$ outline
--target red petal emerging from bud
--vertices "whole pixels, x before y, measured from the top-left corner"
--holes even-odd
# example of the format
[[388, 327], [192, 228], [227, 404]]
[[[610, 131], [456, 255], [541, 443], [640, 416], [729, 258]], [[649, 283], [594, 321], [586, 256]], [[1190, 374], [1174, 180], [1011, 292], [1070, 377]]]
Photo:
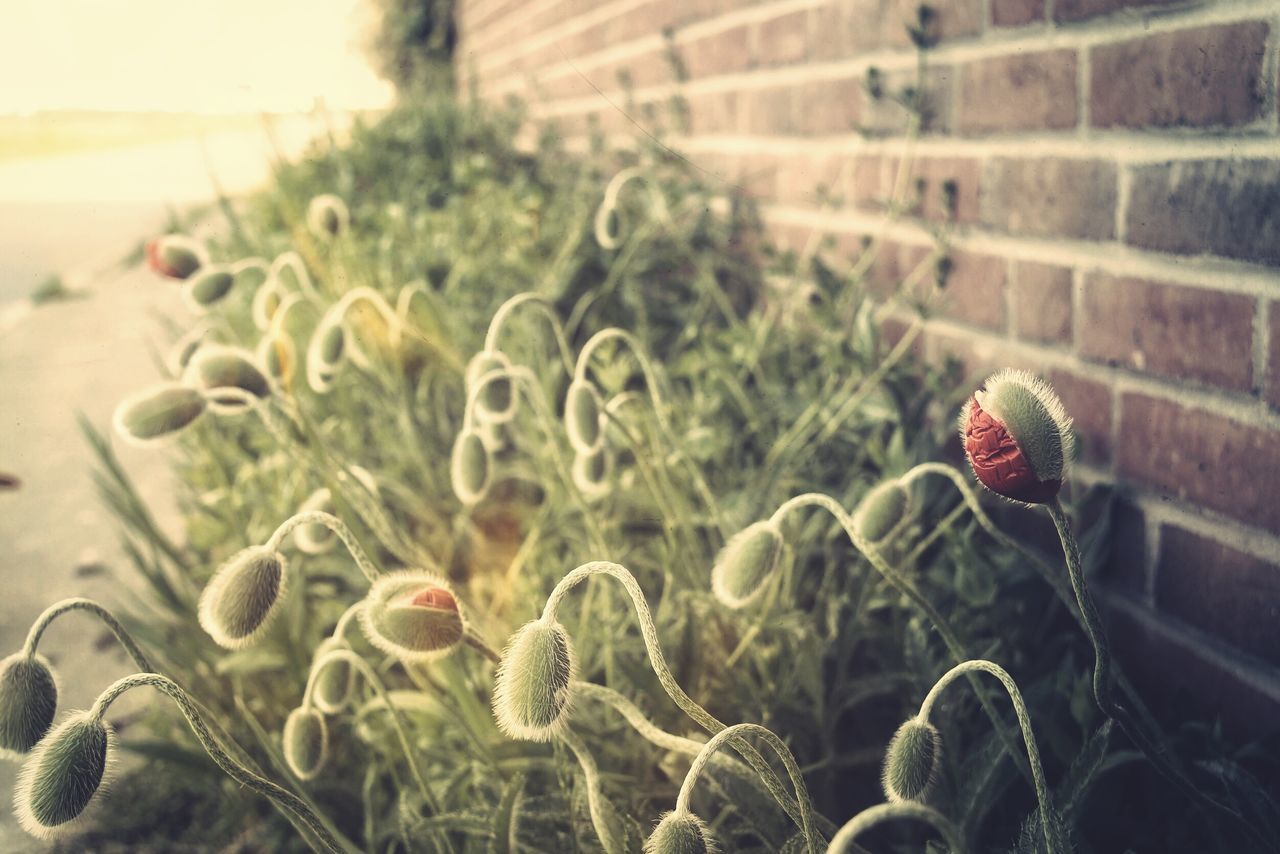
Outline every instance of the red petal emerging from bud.
[[455, 598], [446, 590], [434, 587], [425, 589], [414, 595], [409, 604], [413, 606], [431, 608], [442, 610], [457, 611], [458, 607]]
[[971, 399], [969, 412], [964, 431], [964, 445], [968, 458], [976, 476], [987, 488], [1007, 498], [1028, 503], [1046, 503], [1059, 493], [1061, 480], [1042, 481], [1037, 478], [1021, 449], [1002, 423], [981, 408], [976, 399]]

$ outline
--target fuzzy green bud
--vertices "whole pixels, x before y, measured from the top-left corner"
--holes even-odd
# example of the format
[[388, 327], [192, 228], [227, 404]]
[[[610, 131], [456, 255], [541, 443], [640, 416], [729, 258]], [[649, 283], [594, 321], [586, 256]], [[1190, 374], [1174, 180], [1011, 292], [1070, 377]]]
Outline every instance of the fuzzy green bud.
[[326, 317], [313, 332], [308, 345], [306, 369], [308, 384], [316, 393], [325, 393], [331, 388], [334, 377], [347, 349], [347, 333], [340, 319]]
[[283, 728], [282, 737], [282, 752], [291, 771], [301, 780], [310, 780], [317, 776], [327, 762], [329, 744], [327, 726], [324, 716], [316, 709], [303, 706], [290, 711]]
[[235, 283], [235, 277], [228, 268], [220, 266], [203, 268], [186, 281], [185, 294], [189, 302], [197, 311], [201, 311], [217, 303], [229, 294]]
[[23, 829], [39, 838], [51, 839], [72, 828], [75, 821], [83, 815], [100, 789], [114, 752], [114, 736], [106, 724], [88, 712], [79, 712], [70, 716], [54, 728], [36, 745], [19, 772], [15, 796], [15, 812]]
[[55, 678], [47, 660], [42, 656], [35, 654], [15, 653], [0, 661], [0, 757], [17, 758], [29, 752], [48, 731], [57, 708], [58, 691]]
[[785, 546], [781, 532], [772, 521], [760, 521], [749, 526], [733, 536], [718, 555], [712, 571], [712, 590], [717, 599], [730, 608], [742, 608], [754, 601], [763, 591], [781, 564]]
[[873, 545], [878, 545], [888, 540], [907, 518], [910, 507], [910, 494], [897, 478], [878, 485], [866, 494], [853, 514], [853, 525], [859, 535]]
[[472, 505], [480, 501], [487, 492], [491, 479], [491, 462], [489, 450], [481, 438], [474, 430], [466, 429], [459, 434], [452, 449], [450, 470], [452, 486], [456, 496], [466, 505]]
[[219, 389], [236, 389], [259, 398], [267, 398], [271, 393], [270, 382], [257, 363], [253, 354], [240, 348], [218, 345], [207, 345], [196, 352], [187, 368], [183, 378], [186, 383], [205, 392], [209, 400], [211, 411], [222, 414], [236, 414], [247, 408], [239, 396], [219, 396]]
[[353, 696], [356, 674], [349, 662], [338, 657], [324, 662], [327, 653], [346, 647], [338, 638], [328, 638], [320, 644], [316, 651], [317, 667], [323, 662], [322, 668], [316, 675], [312, 696], [312, 701], [316, 707], [326, 714], [337, 714], [347, 706]]
[[602, 422], [603, 403], [594, 385], [585, 380], [575, 380], [570, 386], [566, 395], [564, 417], [566, 433], [575, 450], [581, 453], [590, 453], [598, 449], [605, 437]]
[[345, 232], [349, 226], [350, 218], [348, 208], [341, 198], [332, 194], [323, 194], [312, 199], [308, 207], [306, 219], [308, 228], [315, 236], [328, 240]]
[[576, 452], [571, 472], [573, 483], [587, 498], [594, 499], [602, 497], [610, 491], [610, 482], [613, 470], [613, 459], [607, 448], [602, 446], [595, 451], [590, 453]]
[[466, 626], [457, 601], [445, 580], [429, 572], [418, 570], [408, 570], [381, 576], [372, 586], [358, 614], [361, 626], [370, 642], [379, 649], [404, 661], [426, 661], [446, 655], [454, 650], [464, 639]]
[[207, 262], [207, 253], [201, 244], [186, 235], [166, 234], [149, 241], [146, 246], [147, 261], [152, 270], [166, 277], [183, 280], [191, 276]]
[[286, 590], [287, 570], [284, 554], [261, 546], [252, 546], [237, 553], [216, 571], [200, 596], [198, 607], [199, 623], [219, 645], [229, 649], [239, 649], [254, 643], [269, 626], [277, 612]]
[[703, 821], [691, 813], [677, 810], [664, 815], [645, 843], [643, 850], [644, 854], [710, 854], [716, 850], [710, 831]]
[[513, 365], [504, 353], [494, 350], [486, 350], [478, 353], [468, 363], [465, 373], [467, 389], [474, 389], [486, 375], [500, 370], [504, 375], [490, 378], [478, 391], [475, 402], [476, 415], [482, 422], [501, 423], [511, 420], [517, 412], [517, 395], [509, 374]]
[[200, 391], [182, 383], [170, 382], [150, 387], [121, 401], [113, 413], [113, 425], [118, 436], [132, 444], [144, 446], [178, 433], [195, 422], [207, 410], [207, 401]]
[[941, 759], [941, 736], [938, 730], [926, 720], [916, 717], [905, 722], [896, 732], [887, 748], [882, 775], [882, 784], [886, 797], [890, 802], [923, 800], [936, 782]]
[[567, 723], [573, 698], [572, 686], [576, 678], [577, 662], [571, 639], [563, 626], [554, 620], [539, 619], [529, 622], [514, 634], [505, 649], [497, 672], [494, 693], [494, 713], [500, 728], [511, 737], [537, 741], [548, 741], [555, 737]]

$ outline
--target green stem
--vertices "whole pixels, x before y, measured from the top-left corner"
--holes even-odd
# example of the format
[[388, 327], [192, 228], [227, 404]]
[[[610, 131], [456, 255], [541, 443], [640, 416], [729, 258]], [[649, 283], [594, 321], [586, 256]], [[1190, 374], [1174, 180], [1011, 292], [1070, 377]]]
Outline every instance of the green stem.
[[599, 773], [594, 758], [580, 737], [570, 729], [566, 728], [559, 735], [560, 740], [566, 744], [575, 755], [583, 772], [587, 790], [588, 808], [593, 826], [602, 846], [607, 854], [622, 854], [624, 849], [621, 841], [617, 839], [605, 815]]
[[574, 362], [564, 329], [559, 317], [553, 308], [545, 299], [531, 292], [525, 292], [512, 297], [502, 304], [492, 317], [486, 335], [484, 346], [484, 351], [493, 351], [498, 349], [498, 342], [504, 325], [516, 308], [525, 305], [535, 308], [548, 320], [566, 373], [572, 374]]
[[842, 854], [853, 849], [855, 837], [874, 826], [889, 820], [908, 819], [929, 823], [941, 835], [953, 854], [963, 854], [966, 850], [957, 826], [934, 808], [910, 800], [894, 803], [884, 803], [866, 809], [856, 815], [842, 827], [832, 840], [827, 854]]
[[144, 672], [154, 672], [155, 668], [150, 663], [144, 653], [124, 627], [107, 609], [92, 600], [85, 598], [69, 598], [56, 603], [47, 608], [31, 626], [22, 650], [23, 655], [28, 658], [35, 654], [41, 638], [54, 619], [63, 614], [73, 610], [85, 610], [97, 616], [109, 629], [139, 669]]
[[284, 539], [297, 527], [310, 524], [319, 524], [331, 530], [343, 543], [361, 571], [369, 582], [376, 581], [383, 573], [369, 558], [354, 536], [349, 527], [340, 519], [332, 514], [321, 511], [310, 511], [294, 515], [281, 524], [266, 542], [265, 547], [273, 551], [278, 551]]

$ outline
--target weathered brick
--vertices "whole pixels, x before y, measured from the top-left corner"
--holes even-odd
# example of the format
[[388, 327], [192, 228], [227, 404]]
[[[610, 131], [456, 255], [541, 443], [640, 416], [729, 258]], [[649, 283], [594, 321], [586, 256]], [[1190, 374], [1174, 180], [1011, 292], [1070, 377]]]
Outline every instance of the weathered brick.
[[[859, 129], [869, 135], [904, 135], [911, 124], [911, 115], [903, 105], [899, 97], [907, 87], [916, 89], [918, 81], [916, 71], [895, 71], [882, 74], [884, 95], [878, 99], [864, 93]], [[922, 105], [921, 130], [930, 133], [946, 133], [952, 128], [954, 121], [954, 104], [951, 81], [954, 70], [947, 66], [936, 66], [928, 70], [918, 96]]]
[[1086, 278], [1082, 303], [1080, 353], [1087, 358], [1157, 374], [1195, 380], [1246, 393], [1252, 389], [1252, 349], [1255, 302], [1252, 297], [1101, 274]]
[[1269, 347], [1269, 365], [1267, 371], [1268, 380], [1267, 384], [1266, 397], [1271, 406], [1280, 409], [1280, 302], [1274, 302], [1270, 304], [1267, 321], [1268, 325]]
[[[979, 179], [981, 171], [980, 161], [972, 158], [937, 157], [914, 158], [910, 163], [910, 174], [905, 178], [907, 198], [915, 198], [916, 203], [908, 213], [934, 222], [951, 221], [964, 224], [975, 223], [978, 218]], [[895, 159], [889, 163], [889, 182], [894, 181], [901, 161]]]
[[[937, 307], [942, 314], [961, 321], [995, 331], [1003, 331], [1006, 326], [1005, 293], [1008, 272], [1007, 263], [1003, 258], [962, 251], [952, 251], [949, 255], [952, 267], [938, 296]], [[934, 277], [930, 271], [923, 277], [922, 286], [932, 287]]]
[[999, 27], [1014, 26], [1021, 26], [1033, 23], [1044, 23], [1046, 9], [1045, 0], [991, 0], [990, 5], [992, 24]]
[[1248, 123], [1261, 116], [1264, 100], [1262, 72], [1268, 29], [1266, 22], [1256, 21], [1213, 27], [1204, 27], [1163, 34], [1097, 47], [1092, 51], [1091, 122], [1095, 127], [1111, 127], [1234, 126]]
[[801, 9], [759, 23], [757, 37], [757, 61], [760, 66], [772, 66], [796, 63], [806, 58], [809, 50], [808, 37], [809, 10]]
[[929, 361], [940, 365], [950, 360], [957, 362], [964, 376], [972, 383], [980, 382], [994, 370], [1010, 367], [1039, 372], [1041, 367], [1010, 348], [1006, 340], [985, 334], [955, 334], [932, 328], [926, 333], [925, 349]]
[[[908, 47], [912, 44], [907, 29], [916, 22], [919, 0], [837, 0], [812, 9], [810, 58], [819, 61], [843, 59], [874, 49]], [[931, 32], [940, 41], [975, 35], [981, 30], [981, 0], [939, 0], [929, 4], [935, 14]]]
[[1164, 163], [1133, 167], [1128, 207], [1126, 242], [1134, 246], [1184, 255], [1213, 254], [1280, 266], [1280, 160], [1227, 160], [1223, 159]]
[[807, 81], [794, 87], [795, 125], [798, 132], [806, 134], [845, 134], [857, 127], [865, 95], [863, 91], [861, 78], [849, 78]]
[[1107, 240], [1115, 236], [1116, 168], [1114, 164], [1099, 160], [993, 158], [987, 162], [982, 181], [983, 187], [980, 202], [980, 219], [983, 224], [1001, 231], [1037, 236]]
[[878, 297], [885, 297], [895, 292], [905, 279], [911, 276], [918, 266], [929, 254], [930, 250], [922, 246], [903, 244], [889, 240], [883, 240], [877, 245], [868, 250], [876, 253], [868, 271], [867, 283], [872, 293]]
[[840, 158], [833, 156], [812, 156], [799, 155], [781, 158], [778, 168], [778, 183], [777, 196], [779, 201], [785, 204], [800, 204], [815, 205], [821, 202], [826, 194], [839, 194], [842, 190], [839, 184], [842, 163]]
[[743, 99], [737, 91], [704, 93], [688, 97], [687, 101], [689, 109], [690, 131], [697, 134], [731, 133], [740, 127], [739, 118], [744, 109], [740, 103]]
[[681, 44], [679, 50], [691, 77], [696, 78], [747, 71], [753, 64], [750, 49], [750, 26], [741, 25], [724, 31]]
[[1140, 600], [1147, 599], [1146, 543], [1145, 516], [1139, 507], [1123, 497], [1118, 497], [1112, 507], [1110, 552], [1103, 570], [1104, 583], [1110, 588]]
[[1272, 433], [1205, 410], [1187, 408], [1176, 403], [1135, 393], [1123, 394], [1117, 451], [1119, 471], [1127, 478], [1153, 488], [1170, 497], [1199, 504], [1242, 522], [1271, 530], [1280, 529], [1280, 465], [1280, 444]]
[[1070, 22], [1131, 8], [1164, 5], [1179, 2], [1179, 0], [1055, 0], [1053, 16], [1056, 22]]
[[1280, 645], [1274, 628], [1280, 619], [1280, 563], [1265, 561], [1216, 541], [1204, 538], [1176, 526], [1165, 524], [1160, 527], [1159, 553], [1155, 578], [1155, 600], [1158, 608], [1273, 664], [1280, 664]]
[[1110, 461], [1112, 450], [1113, 395], [1110, 386], [1058, 368], [1050, 372], [1047, 378], [1058, 393], [1073, 421], [1074, 428], [1080, 440], [1083, 460], [1091, 464], [1104, 465]]
[[773, 86], [772, 87], [744, 89], [739, 92], [739, 99], [742, 106], [740, 130], [747, 133], [759, 135], [783, 135], [796, 133], [799, 129], [795, 120], [796, 114], [795, 103], [796, 93], [793, 86]]
[[971, 62], [961, 67], [961, 92], [957, 109], [957, 130], [962, 133], [1072, 128], [1077, 124], [1077, 58], [1075, 50], [1056, 50], [1032, 54], [1016, 54]]
[[1018, 261], [1013, 264], [1012, 278], [1015, 332], [1024, 339], [1049, 343], [1065, 344], [1072, 342], [1073, 318], [1072, 291], [1072, 272], [1069, 268], [1026, 261]]

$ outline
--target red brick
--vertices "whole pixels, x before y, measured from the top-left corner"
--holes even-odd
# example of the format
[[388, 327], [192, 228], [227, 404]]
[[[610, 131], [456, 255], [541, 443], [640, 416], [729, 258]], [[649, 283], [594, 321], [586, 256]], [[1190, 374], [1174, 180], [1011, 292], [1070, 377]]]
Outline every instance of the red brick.
[[860, 78], [839, 78], [841, 79], [807, 81], [794, 88], [795, 127], [798, 132], [806, 134], [846, 134], [857, 127], [865, 95]]
[[980, 219], [983, 224], [1004, 232], [1037, 236], [1106, 240], [1115, 236], [1116, 166], [1110, 162], [1095, 160], [993, 158], [987, 162], [982, 180], [983, 192], [980, 201]]
[[774, 87], [744, 89], [740, 91], [740, 99], [742, 106], [742, 123], [740, 129], [750, 134], [767, 135], [792, 134], [797, 132], [794, 104], [796, 96], [795, 89], [789, 86], [776, 86]]
[[[996, 331], [1003, 331], [1006, 327], [1005, 290], [1007, 279], [1007, 262], [1002, 258], [953, 250], [949, 255], [952, 267], [939, 296], [937, 307], [942, 314], [969, 324]], [[922, 284], [925, 288], [932, 288], [934, 277], [931, 270], [923, 277]]]
[[[970, 158], [927, 157], [914, 159], [910, 164], [910, 174], [906, 179], [907, 198], [915, 197], [916, 205], [910, 210], [911, 214], [934, 222], [951, 221], [964, 224], [975, 223], [978, 217], [980, 161]], [[888, 182], [894, 181], [901, 161], [890, 162]], [[947, 186], [953, 187], [954, 195], [951, 208], [947, 207]]]
[[750, 30], [746, 24], [680, 45], [679, 50], [691, 77], [695, 78], [742, 72], [752, 67], [750, 48]]
[[924, 246], [906, 245], [885, 239], [877, 245], [868, 250], [876, 253], [868, 271], [867, 284], [872, 293], [878, 297], [886, 297], [894, 293], [906, 278], [910, 277], [919, 265], [929, 254], [930, 250]]
[[1126, 228], [1126, 243], [1144, 248], [1184, 255], [1208, 253], [1280, 266], [1280, 159], [1222, 160], [1166, 162], [1132, 168]]
[[1073, 128], [1077, 123], [1077, 59], [1075, 50], [1057, 50], [1033, 54], [1018, 54], [970, 62], [961, 68], [961, 92], [958, 107], [957, 129], [962, 133]]
[[801, 9], [760, 23], [757, 35], [757, 59], [760, 66], [772, 66], [796, 63], [806, 58], [809, 50], [808, 39], [808, 28], [809, 10]]
[[1266, 397], [1271, 406], [1280, 409], [1280, 302], [1273, 302], [1270, 306], [1268, 316], [1269, 342], [1269, 365], [1267, 371], [1268, 380], [1267, 384]]
[[1108, 14], [1125, 9], [1175, 3], [1180, 0], [1055, 0], [1053, 16], [1056, 22], [1072, 22], [1099, 15]]
[[1214, 384], [1234, 391], [1252, 391], [1252, 348], [1255, 305], [1253, 297], [1099, 274], [1088, 276], [1083, 290], [1080, 345], [1081, 356], [1151, 373]]
[[979, 382], [993, 371], [1001, 368], [1012, 367], [1039, 372], [1040, 365], [1029, 361], [1011, 349], [1007, 341], [986, 334], [958, 335], [931, 328], [926, 334], [925, 348], [929, 361], [940, 365], [949, 359], [957, 362], [967, 380], [973, 383]]
[[1012, 264], [1012, 279], [1015, 331], [1021, 338], [1048, 343], [1066, 344], [1072, 342], [1073, 316], [1072, 293], [1072, 273], [1069, 268], [1018, 260]]
[[800, 204], [817, 205], [822, 199], [821, 192], [839, 194], [842, 188], [838, 186], [842, 165], [842, 159], [834, 156], [819, 156], [811, 157], [799, 155], [782, 158], [778, 168], [778, 200], [785, 204]]
[[1112, 506], [1111, 529], [1111, 548], [1102, 576], [1105, 585], [1110, 589], [1122, 592], [1137, 599], [1146, 600], [1148, 588], [1146, 562], [1147, 547], [1145, 517], [1141, 509], [1119, 495]]
[[1159, 555], [1155, 578], [1155, 600], [1158, 608], [1273, 664], [1280, 664], [1280, 643], [1276, 642], [1275, 627], [1280, 620], [1280, 563], [1265, 561], [1216, 541], [1204, 538], [1175, 526], [1165, 524], [1160, 527]]
[[[918, 0], [837, 0], [812, 10], [810, 58], [819, 61], [848, 58], [874, 49], [908, 47], [912, 45], [907, 30], [917, 19]], [[929, 4], [936, 13], [933, 33], [942, 41], [974, 35], [981, 30], [981, 0], [938, 0]]]
[[742, 110], [740, 94], [734, 91], [696, 94], [687, 98], [690, 116], [690, 129], [692, 133], [701, 134], [732, 133], [740, 127], [739, 120]]
[[850, 205], [865, 209], [881, 209], [888, 193], [883, 181], [884, 159], [877, 156], [858, 156], [848, 159], [851, 165], [845, 185], [846, 199]]
[[1043, 23], [1045, 19], [1045, 0], [991, 0], [991, 16], [993, 25], [1002, 27], [1011, 26], [1021, 26], [1033, 23]]
[[1053, 370], [1047, 378], [1058, 393], [1072, 418], [1074, 427], [1081, 444], [1082, 459], [1090, 464], [1105, 465], [1110, 461], [1112, 450], [1112, 430], [1113, 412], [1112, 391], [1106, 384], [1094, 381], [1065, 370]]
[[[910, 126], [911, 115], [894, 95], [902, 93], [905, 87], [916, 87], [919, 78], [915, 71], [896, 71], [882, 74], [885, 95], [877, 100], [864, 94], [859, 130], [870, 135], [904, 135]], [[931, 67], [926, 73], [923, 87], [924, 115], [922, 130], [933, 133], [946, 133], [953, 125], [954, 104], [951, 81], [952, 68], [944, 67]]]
[[1134, 128], [1184, 126], [1198, 127], [1243, 125], [1259, 118], [1264, 106], [1262, 69], [1269, 26], [1258, 21], [1221, 26], [1191, 29], [1097, 47], [1092, 51], [1091, 122], [1094, 126]]
[[776, 200], [778, 185], [777, 179], [780, 163], [773, 155], [755, 154], [737, 158], [737, 185], [759, 201], [767, 202]]
[[1131, 392], [1122, 397], [1120, 428], [1117, 435], [1119, 471], [1128, 479], [1147, 485], [1168, 497], [1198, 504], [1248, 524], [1271, 530], [1280, 530], [1280, 443], [1272, 432], [1238, 422], [1210, 411], [1183, 407], [1179, 404]]

